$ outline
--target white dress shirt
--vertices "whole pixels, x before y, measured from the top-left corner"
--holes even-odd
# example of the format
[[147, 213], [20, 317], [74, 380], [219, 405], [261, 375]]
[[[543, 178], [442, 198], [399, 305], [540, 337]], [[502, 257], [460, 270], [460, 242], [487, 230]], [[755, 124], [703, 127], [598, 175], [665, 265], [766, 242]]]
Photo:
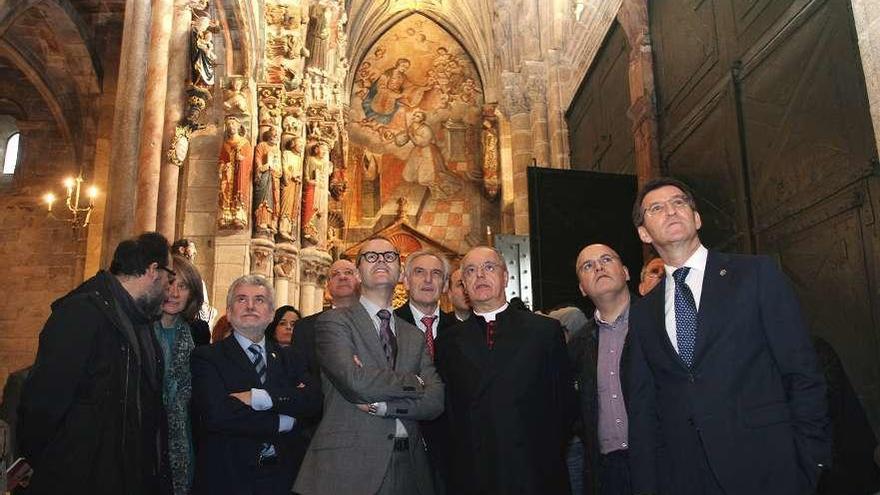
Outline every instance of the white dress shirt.
[[[685, 282], [692, 292], [697, 311], [699, 311], [708, 250], [701, 244], [698, 248], [682, 266], [690, 268]], [[667, 334], [674, 349], [678, 352], [677, 336], [675, 314], [675, 282], [672, 275], [677, 268], [669, 265], [664, 265], [666, 274], [665, 283], [665, 322]]]
[[440, 319], [440, 314], [439, 305], [437, 306], [432, 314], [427, 315], [423, 313], [410, 303], [408, 303], [414, 318], [415, 326], [424, 333], [426, 332], [426, 325], [421, 321], [424, 316], [433, 316], [434, 318], [432, 329], [432, 335], [436, 340], [437, 336], [437, 331]]

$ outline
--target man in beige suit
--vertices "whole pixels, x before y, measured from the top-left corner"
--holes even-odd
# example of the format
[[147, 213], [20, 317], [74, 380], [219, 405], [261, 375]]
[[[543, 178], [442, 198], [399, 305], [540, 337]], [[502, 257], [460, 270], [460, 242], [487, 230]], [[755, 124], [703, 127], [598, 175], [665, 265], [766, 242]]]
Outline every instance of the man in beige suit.
[[431, 420], [443, 411], [444, 389], [426, 349], [424, 337], [418, 329], [393, 314], [391, 302], [401, 271], [399, 253], [386, 238], [373, 238], [363, 244], [356, 260], [362, 293], [358, 304], [325, 312], [316, 323], [317, 358], [321, 368], [324, 392], [324, 415], [307, 452], [293, 491], [305, 495], [370, 494], [433, 495], [431, 473], [418, 424], [418, 420]]

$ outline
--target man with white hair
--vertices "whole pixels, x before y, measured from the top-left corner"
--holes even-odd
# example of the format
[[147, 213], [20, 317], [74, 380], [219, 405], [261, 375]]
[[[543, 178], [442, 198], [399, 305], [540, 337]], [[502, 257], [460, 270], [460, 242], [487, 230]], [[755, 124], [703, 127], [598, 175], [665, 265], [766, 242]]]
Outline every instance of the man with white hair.
[[198, 453], [194, 493], [289, 494], [305, 449], [305, 443], [295, 417], [313, 414], [320, 408], [320, 393], [306, 373], [304, 361], [299, 354], [283, 352], [279, 346], [265, 338], [265, 328], [271, 322], [274, 312], [274, 292], [269, 282], [260, 275], [246, 275], [233, 281], [227, 296], [227, 317], [233, 328], [232, 336], [212, 345], [196, 348], [191, 357], [194, 407], [205, 429]]

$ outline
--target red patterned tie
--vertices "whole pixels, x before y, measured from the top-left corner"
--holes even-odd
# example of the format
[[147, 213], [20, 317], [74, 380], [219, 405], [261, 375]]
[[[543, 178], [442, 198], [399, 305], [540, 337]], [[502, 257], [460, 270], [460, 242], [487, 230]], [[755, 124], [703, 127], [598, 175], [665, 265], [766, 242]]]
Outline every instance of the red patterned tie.
[[426, 347], [430, 355], [433, 359], [435, 351], [434, 339], [433, 334], [433, 326], [436, 316], [425, 316], [421, 318], [421, 321], [425, 327], [425, 339]]
[[489, 350], [493, 349], [495, 341], [496, 326], [497, 320], [487, 321], [486, 330], [486, 340]]

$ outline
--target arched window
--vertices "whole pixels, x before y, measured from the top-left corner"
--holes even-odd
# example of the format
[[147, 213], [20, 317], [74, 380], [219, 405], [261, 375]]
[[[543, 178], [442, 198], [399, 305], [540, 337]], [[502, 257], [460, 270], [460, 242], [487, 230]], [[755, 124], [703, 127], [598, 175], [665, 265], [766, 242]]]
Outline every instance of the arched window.
[[19, 143], [20, 133], [16, 132], [9, 137], [6, 142], [3, 169], [3, 175], [9, 175], [14, 174], [18, 160]]

